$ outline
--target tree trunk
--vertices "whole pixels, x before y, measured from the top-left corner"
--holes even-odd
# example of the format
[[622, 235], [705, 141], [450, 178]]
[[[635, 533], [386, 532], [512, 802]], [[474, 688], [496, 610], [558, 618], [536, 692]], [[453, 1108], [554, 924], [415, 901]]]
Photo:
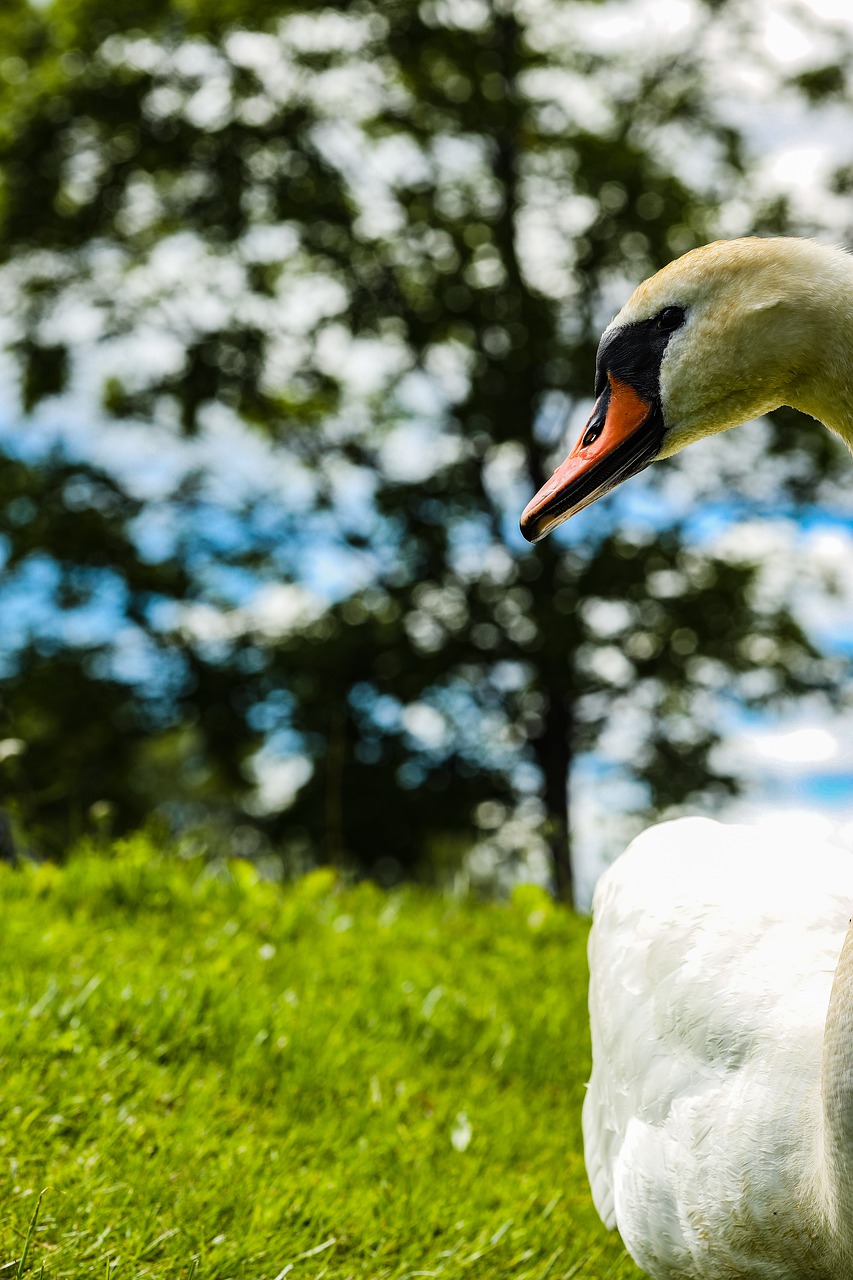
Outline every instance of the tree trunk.
[[346, 713], [340, 706], [334, 705], [331, 714], [326, 759], [326, 779], [325, 812], [326, 820], [325, 843], [327, 864], [342, 869], [345, 860], [344, 847], [344, 775], [346, 759]]
[[[519, 319], [530, 334], [549, 328], [541, 319], [545, 303], [530, 290], [521, 268], [516, 243], [519, 203], [518, 140], [523, 131], [525, 115], [518, 80], [523, 61], [520, 29], [515, 15], [491, 4], [496, 48], [500, 51], [506, 90], [507, 112], [504, 127], [494, 131], [495, 175], [504, 192], [503, 212], [493, 231], [508, 275], [507, 287], [519, 304]], [[573, 724], [569, 666], [561, 651], [540, 665], [540, 673], [546, 676], [544, 724], [540, 733], [531, 743], [543, 776], [543, 798], [546, 810], [545, 835], [550, 853], [555, 897], [571, 906], [574, 900], [568, 796], [569, 767], [572, 759]], [[532, 359], [516, 364], [512, 386], [514, 427], [526, 450], [528, 471], [534, 493], [548, 477], [543, 465], [544, 446], [536, 439], [535, 424], [545, 386], [538, 363]], [[544, 569], [538, 588], [532, 588], [541, 608], [533, 610], [545, 621], [545, 631], [552, 631], [550, 599], [557, 581], [559, 552], [550, 547], [536, 549]]]
[[542, 732], [532, 743], [544, 780], [543, 794], [546, 810], [545, 832], [550, 852], [554, 891], [557, 899], [569, 906], [573, 905], [573, 874], [571, 854], [571, 834], [569, 824], [569, 772], [572, 756], [572, 713], [570, 697], [557, 691], [550, 691]]
[[17, 853], [11, 823], [4, 811], [0, 809], [0, 861], [15, 863], [17, 859]]

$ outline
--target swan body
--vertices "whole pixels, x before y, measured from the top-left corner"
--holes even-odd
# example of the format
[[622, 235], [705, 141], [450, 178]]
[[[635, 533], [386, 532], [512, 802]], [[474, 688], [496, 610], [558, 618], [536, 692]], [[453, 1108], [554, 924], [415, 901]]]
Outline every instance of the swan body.
[[[594, 1065], [582, 1116], [587, 1164], [595, 1205], [607, 1226], [618, 1228], [632, 1257], [656, 1280], [853, 1280], [853, 858], [820, 843], [786, 845], [755, 830], [689, 819], [648, 830], [605, 872], [595, 894], [590, 942], [590, 1011]], [[721, 241], [690, 252], [641, 284], [602, 335], [597, 358], [594, 409], [574, 449], [527, 506], [520, 522], [525, 537], [534, 542], [634, 473], [696, 441], [787, 403], [817, 419], [853, 446], [853, 256], [803, 239]]]
[[[826, 1158], [833, 1148], [824, 1115], [827, 1090], [840, 1084], [824, 1060], [824, 1035], [836, 971], [853, 910], [853, 857], [829, 846], [783, 846], [758, 830], [691, 818], [658, 826], [643, 833], [602, 877], [596, 889], [590, 951], [593, 1070], [583, 1110], [585, 1153], [595, 1205], [607, 1226], [617, 1226], [632, 1257], [656, 1280], [731, 1280], [737, 1278], [853, 1277], [853, 1228], [845, 1174]], [[836, 1000], [853, 1002], [853, 984], [846, 980]], [[853, 1093], [852, 1071], [840, 1089], [845, 1102]], [[852, 1043], [842, 1046], [853, 1068]]]

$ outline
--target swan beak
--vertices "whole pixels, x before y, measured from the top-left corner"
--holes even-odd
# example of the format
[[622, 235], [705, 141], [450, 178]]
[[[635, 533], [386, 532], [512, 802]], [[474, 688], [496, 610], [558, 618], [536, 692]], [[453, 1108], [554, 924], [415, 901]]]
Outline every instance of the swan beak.
[[561, 465], [525, 508], [520, 523], [522, 535], [530, 542], [538, 542], [560, 524], [626, 479], [648, 466], [660, 452], [665, 428], [659, 406], [644, 399], [633, 387], [609, 374], [607, 386], [599, 397], [575, 447]]

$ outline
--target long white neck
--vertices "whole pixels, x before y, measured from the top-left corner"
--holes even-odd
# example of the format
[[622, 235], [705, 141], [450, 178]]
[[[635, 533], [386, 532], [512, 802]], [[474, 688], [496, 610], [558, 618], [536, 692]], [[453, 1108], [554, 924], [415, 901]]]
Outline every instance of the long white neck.
[[853, 1262], [853, 923], [850, 925], [835, 974], [825, 1027], [822, 1066], [822, 1078], [824, 1183], [828, 1224], [841, 1256], [849, 1268]]

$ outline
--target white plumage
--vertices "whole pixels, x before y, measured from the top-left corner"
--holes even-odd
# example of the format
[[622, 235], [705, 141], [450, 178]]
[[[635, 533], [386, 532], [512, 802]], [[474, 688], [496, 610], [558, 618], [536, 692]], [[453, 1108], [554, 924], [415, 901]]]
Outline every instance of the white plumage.
[[825, 1206], [818, 1190], [822, 1175], [822, 1050], [830, 994], [853, 903], [853, 857], [821, 843], [784, 845], [757, 830], [690, 818], [652, 828], [639, 837], [602, 878], [596, 891], [590, 953], [590, 1007], [594, 1065], [583, 1114], [587, 1166], [596, 1207], [607, 1225], [618, 1227], [633, 1259], [658, 1280], [673, 1278], [848, 1276], [827, 1233]]

